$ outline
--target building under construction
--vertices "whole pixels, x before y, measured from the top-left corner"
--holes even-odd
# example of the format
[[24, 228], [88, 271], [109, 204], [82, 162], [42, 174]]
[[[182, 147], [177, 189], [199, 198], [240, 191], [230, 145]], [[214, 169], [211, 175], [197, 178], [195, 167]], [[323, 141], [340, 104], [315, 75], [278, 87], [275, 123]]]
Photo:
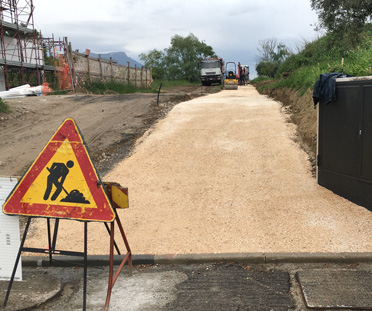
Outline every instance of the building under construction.
[[50, 82], [56, 77], [56, 71], [55, 54], [64, 49], [64, 41], [56, 41], [50, 38], [43, 39], [40, 31], [35, 30], [33, 13], [34, 7], [32, 0], [0, 0], [0, 15], [1, 13], [0, 38], [1, 51], [0, 58], [0, 91], [8, 90], [10, 88], [25, 84], [36, 85], [40, 85], [47, 81]]
[[62, 39], [48, 38], [43, 38], [41, 32], [35, 29], [33, 13], [35, 9], [32, 0], [0, 0], [0, 87], [0, 91], [5, 91], [26, 84], [37, 86], [49, 83], [53, 90], [70, 90], [74, 91], [78, 88], [84, 88], [85, 83], [89, 83], [94, 80], [103, 81], [115, 81], [125, 84], [132, 84], [137, 87], [150, 87], [152, 80], [151, 68], [131, 68], [128, 61], [126, 66], [119, 64], [114, 60], [103, 59], [99, 54], [97, 59], [89, 55], [89, 48], [83, 55], [77, 51], [73, 52], [71, 46], [66, 37]]

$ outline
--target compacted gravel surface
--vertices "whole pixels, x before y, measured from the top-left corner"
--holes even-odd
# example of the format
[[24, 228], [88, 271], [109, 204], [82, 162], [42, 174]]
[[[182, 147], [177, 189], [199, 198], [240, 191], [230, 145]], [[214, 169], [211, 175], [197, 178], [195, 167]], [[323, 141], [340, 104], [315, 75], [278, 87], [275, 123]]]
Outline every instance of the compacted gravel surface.
[[[287, 121], [287, 116], [279, 103], [259, 94], [252, 86], [245, 86], [236, 91], [224, 91], [190, 100], [179, 104], [163, 119], [139, 138], [132, 154], [103, 177], [103, 181], [114, 181], [129, 188], [130, 209], [120, 210], [119, 214], [134, 254], [219, 253], [250, 252], [372, 252], [372, 213], [346, 200], [319, 186], [312, 175], [308, 157], [295, 141], [295, 126]], [[83, 246], [83, 226], [80, 222], [61, 220], [58, 243], [58, 249], [81, 250]], [[88, 224], [88, 254], [108, 254], [109, 237], [102, 223]], [[47, 246], [45, 219], [32, 222], [33, 231], [26, 243]]]

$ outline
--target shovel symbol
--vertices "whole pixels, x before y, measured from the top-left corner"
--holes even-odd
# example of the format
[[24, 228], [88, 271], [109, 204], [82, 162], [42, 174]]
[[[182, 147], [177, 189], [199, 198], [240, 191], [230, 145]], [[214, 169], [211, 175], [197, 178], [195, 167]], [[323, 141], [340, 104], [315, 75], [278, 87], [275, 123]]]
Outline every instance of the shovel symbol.
[[91, 203], [87, 200], [86, 200], [82, 193], [76, 189], [71, 191], [70, 193], [62, 186], [69, 172], [69, 168], [71, 168], [74, 166], [74, 162], [70, 160], [66, 164], [62, 163], [54, 162], [51, 167], [47, 169], [50, 173], [47, 179], [47, 187], [44, 196], [44, 200], [48, 200], [53, 187], [53, 185], [57, 188], [51, 198], [52, 201], [56, 200], [59, 195], [63, 190], [67, 195], [61, 202], [80, 203], [87, 204]]

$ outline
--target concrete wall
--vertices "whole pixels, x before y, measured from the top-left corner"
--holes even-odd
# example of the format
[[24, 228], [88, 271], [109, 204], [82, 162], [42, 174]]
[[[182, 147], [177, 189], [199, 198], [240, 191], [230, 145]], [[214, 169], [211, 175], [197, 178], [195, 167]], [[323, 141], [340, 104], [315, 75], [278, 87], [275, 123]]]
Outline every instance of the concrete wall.
[[76, 52], [72, 52], [73, 66], [72, 64], [74, 79], [77, 86], [82, 85], [86, 81], [119, 81], [128, 84], [132, 84], [138, 87], [145, 88], [151, 86], [152, 78], [151, 69], [147, 69], [134, 67], [135, 68], [130, 67], [128, 62], [126, 66], [117, 64], [115, 60], [106, 59], [99, 57], [97, 58], [91, 57], [85, 54]]

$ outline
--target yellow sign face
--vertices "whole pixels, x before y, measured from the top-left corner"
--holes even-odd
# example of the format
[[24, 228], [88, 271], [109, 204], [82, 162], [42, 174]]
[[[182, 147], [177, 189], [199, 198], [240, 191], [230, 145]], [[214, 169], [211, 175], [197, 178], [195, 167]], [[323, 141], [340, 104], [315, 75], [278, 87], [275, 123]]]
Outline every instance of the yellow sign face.
[[110, 202], [105, 192], [103, 184], [100, 180], [88, 153], [87, 149], [80, 133], [73, 119], [66, 119], [38, 157], [21, 179], [3, 206], [4, 214], [74, 219], [88, 221], [100, 221], [111, 222], [116, 218]]

